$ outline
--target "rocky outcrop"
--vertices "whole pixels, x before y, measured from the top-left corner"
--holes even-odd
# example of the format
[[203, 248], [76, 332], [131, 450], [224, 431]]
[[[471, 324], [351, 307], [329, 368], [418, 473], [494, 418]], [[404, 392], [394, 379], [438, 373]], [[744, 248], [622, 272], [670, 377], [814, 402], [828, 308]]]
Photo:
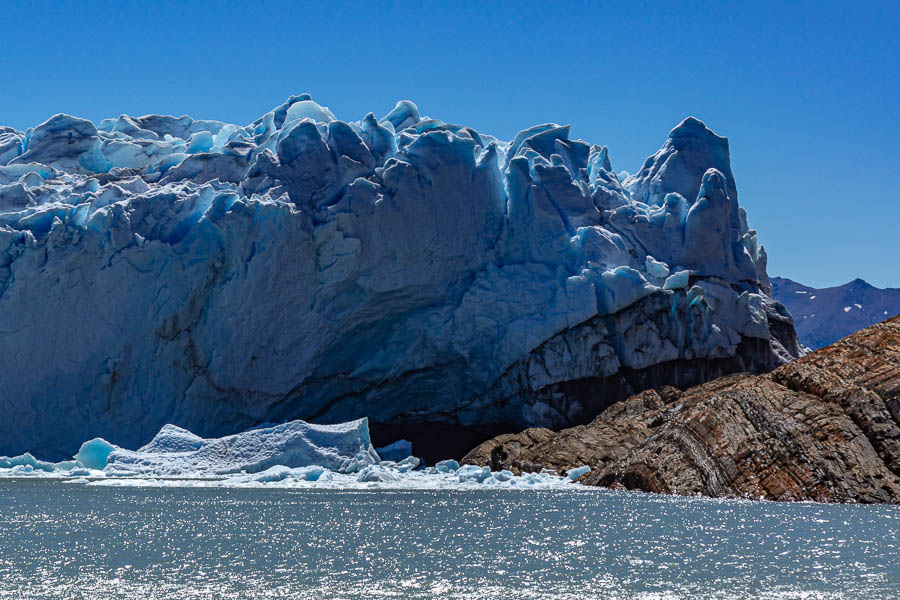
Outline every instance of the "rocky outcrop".
[[809, 500], [833, 502], [899, 503], [900, 495], [900, 315], [866, 329], [763, 375], [744, 374], [725, 377], [683, 392], [671, 387], [646, 391], [607, 408], [589, 424], [559, 431], [535, 429], [497, 437], [473, 449], [462, 462], [530, 472], [548, 467], [563, 472], [586, 464], [593, 469], [579, 480], [585, 484], [666, 493], [777, 500]]

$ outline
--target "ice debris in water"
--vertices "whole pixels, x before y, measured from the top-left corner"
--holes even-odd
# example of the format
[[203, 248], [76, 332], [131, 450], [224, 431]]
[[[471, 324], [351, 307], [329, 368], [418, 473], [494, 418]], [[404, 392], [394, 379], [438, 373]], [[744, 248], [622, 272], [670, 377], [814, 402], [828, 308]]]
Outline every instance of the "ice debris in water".
[[[408, 454], [398, 460], [383, 460], [372, 447], [366, 418], [333, 425], [316, 425], [297, 420], [279, 425], [259, 427], [238, 434], [207, 440], [174, 425], [167, 425], [147, 444], [137, 450], [126, 450], [98, 438], [84, 442], [73, 460], [54, 463], [37, 459], [30, 454], [0, 458], [0, 477], [67, 477], [100, 485], [188, 485], [228, 487], [416, 488], [452, 488], [479, 485], [515, 488], [553, 487], [568, 483], [569, 479], [546, 473], [515, 475], [509, 471], [493, 472], [487, 467], [460, 464], [454, 460], [445, 460], [432, 467], [422, 467], [420, 459]], [[410, 449], [409, 441], [401, 440], [384, 448], [398, 457]]]
[[117, 448], [102, 438], [96, 438], [82, 444], [74, 459], [79, 462], [86, 468], [91, 469], [102, 470], [107, 464], [109, 455]]
[[569, 470], [567, 474], [567, 478], [572, 481], [576, 481], [581, 477], [591, 471], [591, 466], [584, 465], [579, 467]]
[[407, 440], [400, 439], [384, 447], [377, 448], [376, 450], [378, 454], [383, 460], [400, 461], [408, 457], [412, 456], [412, 443]]
[[460, 464], [455, 460], [449, 459], [438, 462], [435, 466], [435, 470], [438, 472], [447, 473], [452, 473], [458, 471], [460, 468]]

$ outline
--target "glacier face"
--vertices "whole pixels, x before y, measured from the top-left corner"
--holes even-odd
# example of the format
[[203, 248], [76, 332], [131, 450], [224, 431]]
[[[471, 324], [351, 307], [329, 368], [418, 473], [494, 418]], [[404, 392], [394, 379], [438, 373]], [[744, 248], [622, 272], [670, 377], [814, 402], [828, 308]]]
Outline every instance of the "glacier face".
[[558, 427], [584, 420], [630, 391], [659, 383], [691, 384], [728, 371], [769, 369], [799, 353], [791, 318], [771, 296], [764, 251], [738, 202], [726, 141], [691, 117], [671, 131], [663, 147], [623, 182], [614, 172], [606, 148], [571, 139], [568, 126], [542, 123], [508, 141], [423, 116], [406, 100], [380, 120], [370, 113], [356, 122], [341, 122], [327, 109], [304, 95], [295, 96], [248, 126], [158, 115], [89, 121], [61, 114], [26, 132], [0, 127], [0, 355], [5, 356], [0, 387], [0, 454], [35, 453], [49, 457], [71, 456], [83, 439], [96, 436], [128, 448], [143, 444], [168, 422], [208, 436], [221, 436], [265, 422], [305, 419], [331, 423], [370, 416], [376, 443], [408, 438], [431, 461], [425, 442], [452, 454], [489, 435], [532, 425]]

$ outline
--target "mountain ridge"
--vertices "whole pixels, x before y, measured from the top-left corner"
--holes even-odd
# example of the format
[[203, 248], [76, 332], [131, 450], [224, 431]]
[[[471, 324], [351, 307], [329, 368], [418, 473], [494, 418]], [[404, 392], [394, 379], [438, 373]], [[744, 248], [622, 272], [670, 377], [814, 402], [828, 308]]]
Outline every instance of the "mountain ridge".
[[900, 314], [900, 288], [877, 288], [859, 277], [843, 285], [824, 288], [814, 288], [784, 277], [770, 277], [775, 298], [784, 304], [795, 320], [795, 328], [801, 343], [812, 349], [818, 349], [868, 326]]

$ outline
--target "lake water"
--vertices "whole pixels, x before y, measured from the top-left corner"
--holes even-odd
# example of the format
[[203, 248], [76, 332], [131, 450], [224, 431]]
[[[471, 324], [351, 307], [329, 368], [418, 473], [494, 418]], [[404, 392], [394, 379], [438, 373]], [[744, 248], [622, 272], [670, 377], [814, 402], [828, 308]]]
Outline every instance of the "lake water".
[[406, 491], [90, 487], [79, 483], [39, 480], [0, 480], [0, 599], [207, 599], [222, 598], [299, 599], [446, 598], [482, 599], [693, 598], [900, 598], [900, 507], [773, 503], [682, 498], [581, 488], [546, 490], [428, 490]]

